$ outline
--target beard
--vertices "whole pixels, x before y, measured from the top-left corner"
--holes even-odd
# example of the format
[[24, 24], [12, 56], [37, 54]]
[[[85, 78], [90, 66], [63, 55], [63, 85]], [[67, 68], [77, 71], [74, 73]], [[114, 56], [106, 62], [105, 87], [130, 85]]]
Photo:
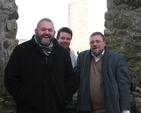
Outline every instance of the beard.
[[50, 39], [51, 35], [45, 35], [39, 36], [38, 34], [36, 35], [38, 43], [43, 46], [48, 46], [52, 43], [53, 37], [51, 38]]
[[51, 40], [48, 40], [48, 42], [43, 41], [43, 39], [39, 39], [39, 43], [43, 46], [49, 46], [51, 42]]
[[98, 51], [93, 51], [93, 54], [96, 56], [100, 55], [102, 52], [102, 50], [96, 50]]

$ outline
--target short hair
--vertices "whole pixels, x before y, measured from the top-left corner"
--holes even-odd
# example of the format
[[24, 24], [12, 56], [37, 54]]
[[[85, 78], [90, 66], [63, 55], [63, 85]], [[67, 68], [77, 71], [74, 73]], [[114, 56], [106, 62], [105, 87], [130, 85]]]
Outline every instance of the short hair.
[[73, 34], [71, 29], [67, 27], [63, 27], [59, 29], [57, 33], [56, 39], [59, 39], [60, 35], [61, 32], [65, 32], [71, 35], [71, 40], [73, 35]]
[[44, 18], [42, 19], [37, 23], [36, 30], [39, 26], [41, 21], [42, 23], [42, 21], [51, 22], [53, 25], [54, 28], [54, 25], [51, 19], [47, 18]]
[[100, 32], [93, 32], [90, 36], [90, 38], [93, 36], [97, 35], [101, 35], [103, 39], [104, 42], [105, 40], [105, 36]]

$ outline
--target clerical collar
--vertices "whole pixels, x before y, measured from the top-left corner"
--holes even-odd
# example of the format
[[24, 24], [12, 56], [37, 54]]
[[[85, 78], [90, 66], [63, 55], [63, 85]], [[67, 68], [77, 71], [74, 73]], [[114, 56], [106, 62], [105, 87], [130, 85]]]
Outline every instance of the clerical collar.
[[97, 56], [96, 57], [92, 51], [91, 54], [94, 58], [95, 62], [99, 61], [103, 56], [105, 52], [105, 48], [102, 53], [99, 55]]

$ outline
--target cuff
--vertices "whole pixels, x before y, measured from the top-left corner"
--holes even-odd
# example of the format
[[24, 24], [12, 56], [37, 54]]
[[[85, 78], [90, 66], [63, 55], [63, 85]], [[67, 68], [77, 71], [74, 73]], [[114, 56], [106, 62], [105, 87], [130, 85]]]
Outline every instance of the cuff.
[[130, 111], [128, 110], [122, 110], [122, 113], [130, 113]]

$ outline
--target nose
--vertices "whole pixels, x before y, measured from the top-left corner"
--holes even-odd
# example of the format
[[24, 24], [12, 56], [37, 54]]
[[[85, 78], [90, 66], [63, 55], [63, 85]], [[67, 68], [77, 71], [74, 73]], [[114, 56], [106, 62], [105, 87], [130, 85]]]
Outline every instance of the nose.
[[45, 30], [45, 33], [48, 34], [50, 32], [47, 30]]
[[93, 45], [97, 45], [98, 44], [95, 40], [95, 42], [93, 42]]

